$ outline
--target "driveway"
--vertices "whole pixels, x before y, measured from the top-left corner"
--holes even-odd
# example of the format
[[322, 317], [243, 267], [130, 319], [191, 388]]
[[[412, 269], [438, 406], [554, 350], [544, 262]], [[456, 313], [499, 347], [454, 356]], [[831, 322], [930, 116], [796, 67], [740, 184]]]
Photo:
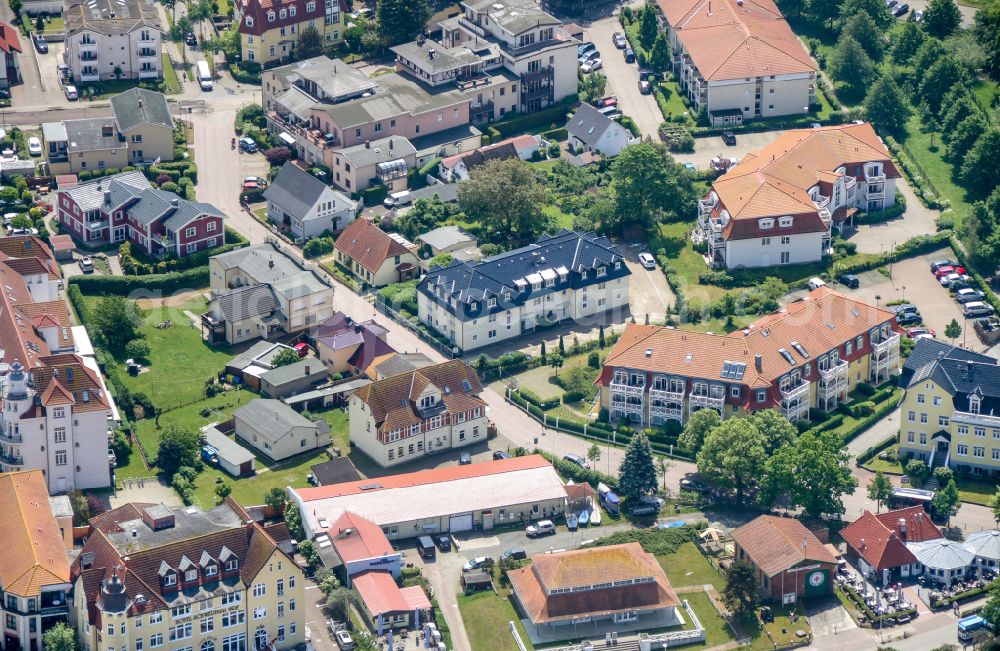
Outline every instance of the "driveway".
[[673, 153], [673, 157], [680, 163], [690, 163], [701, 169], [707, 169], [712, 159], [717, 156], [730, 157], [740, 160], [749, 152], [758, 150], [776, 139], [784, 131], [779, 130], [750, 133], [740, 133], [736, 135], [737, 141], [735, 146], [727, 146], [722, 140], [721, 136], [712, 136], [695, 139], [695, 151], [691, 153]]
[[916, 197], [905, 178], [899, 178], [896, 183], [897, 193], [905, 197], [907, 207], [904, 215], [896, 219], [876, 224], [862, 225], [848, 235], [848, 240], [856, 243], [858, 253], [882, 253], [901, 243], [919, 235], [929, 235], [937, 232], [936, 221], [941, 212], [925, 207]]
[[605, 95], [617, 95], [619, 108], [636, 122], [643, 136], [658, 138], [657, 129], [664, 119], [653, 96], [641, 94], [638, 89], [638, 68], [636, 64], [626, 64], [623, 50], [616, 49], [612, 41], [612, 35], [616, 32], [625, 32], [616, 14], [603, 18], [592, 23], [584, 30], [586, 39], [593, 42], [601, 53], [604, 67], [603, 71], [608, 81]]
[[658, 264], [655, 269], [648, 270], [639, 263], [637, 257], [639, 253], [649, 250], [645, 243], [622, 246], [626, 264], [632, 273], [629, 282], [629, 302], [631, 314], [638, 322], [642, 322], [648, 314], [650, 322], [661, 322], [665, 320], [667, 308], [676, 304], [676, 298]]
[[[941, 286], [930, 272], [930, 261], [950, 256], [950, 249], [942, 249], [935, 252], [909, 259], [893, 264], [891, 279], [875, 270], [858, 275], [862, 286], [854, 291], [839, 285], [834, 287], [867, 302], [884, 304], [888, 302], [903, 299], [918, 306], [924, 320], [924, 324], [937, 332], [938, 339], [945, 340], [943, 333], [946, 325], [954, 318], [963, 325], [963, 318], [959, 304], [952, 297], [949, 291]], [[969, 347], [976, 350], [984, 348], [972, 330], [966, 341]]]

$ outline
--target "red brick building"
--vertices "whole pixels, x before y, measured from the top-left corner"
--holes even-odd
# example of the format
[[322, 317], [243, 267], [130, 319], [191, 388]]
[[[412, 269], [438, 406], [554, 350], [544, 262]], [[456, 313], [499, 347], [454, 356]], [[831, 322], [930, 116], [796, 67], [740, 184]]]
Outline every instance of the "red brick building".
[[118, 243], [129, 241], [150, 255], [173, 254], [179, 257], [202, 250], [216, 248], [224, 243], [224, 213], [210, 204], [188, 201], [172, 193], [153, 188], [142, 173], [137, 170], [99, 179], [58, 192], [57, 216], [61, 225], [78, 240], [83, 242]]
[[920, 573], [923, 569], [913, 552], [906, 547], [907, 543], [915, 543], [944, 538], [941, 532], [921, 505], [875, 515], [867, 512], [842, 530], [841, 534], [847, 545], [847, 559], [854, 563], [865, 576], [874, 576], [875, 580], [885, 585]]
[[793, 603], [799, 598], [832, 594], [833, 577], [838, 562], [821, 541], [798, 520], [771, 516], [761, 516], [733, 531], [732, 536], [736, 544], [735, 560], [748, 562], [755, 568], [762, 598], [777, 601], [784, 604]]

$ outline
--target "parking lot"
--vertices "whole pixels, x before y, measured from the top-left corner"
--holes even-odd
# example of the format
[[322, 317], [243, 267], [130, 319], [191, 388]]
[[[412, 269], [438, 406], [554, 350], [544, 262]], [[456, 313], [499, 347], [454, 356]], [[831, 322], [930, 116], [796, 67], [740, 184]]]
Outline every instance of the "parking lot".
[[750, 133], [736, 133], [736, 145], [732, 146], [726, 145], [720, 136], [712, 136], [695, 139], [695, 151], [691, 153], [673, 153], [672, 156], [680, 163], [690, 163], [700, 169], [708, 169], [711, 160], [717, 156], [735, 158], [739, 161], [749, 152], [758, 150], [771, 142], [784, 132], [779, 130]]
[[[838, 284], [834, 288], [872, 303], [882, 304], [903, 299], [917, 306], [924, 320], [924, 325], [936, 331], [938, 339], [946, 341], [943, 330], [953, 318], [963, 325], [963, 335], [967, 334], [961, 308], [947, 289], [941, 286], [930, 271], [930, 264], [933, 260], [954, 257], [949, 249], [943, 249], [933, 253], [908, 259], [892, 265], [892, 277], [890, 278], [875, 270], [858, 275], [862, 286], [854, 291]], [[985, 347], [979, 342], [970, 322], [966, 346], [975, 350], [981, 350]], [[961, 337], [955, 343], [962, 343]]]

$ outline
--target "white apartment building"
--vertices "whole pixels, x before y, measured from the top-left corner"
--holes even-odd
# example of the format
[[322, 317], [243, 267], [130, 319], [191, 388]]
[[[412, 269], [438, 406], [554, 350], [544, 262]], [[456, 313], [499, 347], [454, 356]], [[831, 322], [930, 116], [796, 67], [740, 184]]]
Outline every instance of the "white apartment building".
[[539, 110], [576, 93], [578, 84], [577, 41], [561, 28], [561, 21], [543, 10], [536, 0], [470, 0], [461, 3], [463, 14], [440, 22], [443, 36], [440, 44], [422, 40], [392, 49], [397, 55], [397, 67], [431, 85], [454, 83], [463, 94], [472, 98], [470, 113], [473, 123], [502, 119], [509, 112], [528, 113]]
[[605, 237], [562, 229], [558, 234], [543, 237], [536, 243], [476, 262], [457, 261], [447, 267], [432, 269], [417, 286], [418, 314], [420, 321], [433, 328], [466, 352], [502, 341], [516, 338], [540, 325], [568, 320], [577, 321], [600, 317], [626, 308], [629, 301], [629, 271], [618, 248]]
[[156, 6], [141, 0], [68, 0], [63, 12], [65, 23], [65, 46], [63, 61], [69, 68], [72, 78], [77, 82], [90, 82], [119, 79], [162, 79], [161, 43], [163, 31]]
[[705, 110], [714, 126], [737, 125], [746, 120], [807, 113], [810, 105], [815, 102], [816, 69], [806, 50], [791, 29], [773, 0], [656, 0], [662, 25], [668, 37], [672, 58], [672, 68], [687, 96], [697, 110]]
[[379, 380], [357, 390], [349, 400], [350, 441], [382, 467], [389, 467], [487, 440], [486, 404], [480, 397], [482, 388], [475, 370], [458, 359]]
[[77, 356], [67, 304], [59, 295], [59, 268], [47, 246], [35, 236], [13, 236], [0, 239], [0, 251], [9, 258], [0, 262], [0, 279], [6, 291], [0, 292], [0, 435], [0, 472], [41, 469], [51, 493], [108, 486], [111, 482], [108, 442], [108, 422], [110, 403], [98, 373], [85, 365], [81, 357]]
[[884, 144], [868, 123], [836, 126], [787, 131], [761, 150], [747, 154], [740, 163], [714, 182], [710, 191], [699, 203], [698, 226], [692, 235], [697, 243], [704, 242], [706, 257], [712, 266], [733, 269], [816, 262], [830, 249], [833, 225], [851, 221], [857, 211], [879, 211], [895, 204], [895, 180], [900, 176]]

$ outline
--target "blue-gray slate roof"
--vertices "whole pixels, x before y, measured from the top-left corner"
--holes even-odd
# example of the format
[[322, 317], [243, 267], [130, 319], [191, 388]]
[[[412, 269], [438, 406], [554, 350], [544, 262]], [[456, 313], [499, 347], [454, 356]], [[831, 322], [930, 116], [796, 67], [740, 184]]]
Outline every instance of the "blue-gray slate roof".
[[[418, 291], [448, 311], [464, 320], [476, 319], [522, 305], [532, 299], [569, 289], [577, 289], [631, 275], [620, 250], [604, 236], [563, 229], [554, 235], [546, 235], [533, 244], [472, 263], [459, 260], [443, 268], [433, 268], [418, 285]], [[531, 276], [542, 276], [543, 280], [535, 290]], [[544, 280], [544, 275], [555, 280], [550, 287]], [[496, 298], [496, 304], [491, 308], [488, 303], [489, 298]], [[598, 276], [598, 269], [603, 269], [603, 275]]]
[[922, 381], [931, 380], [943, 388], [952, 396], [954, 407], [961, 411], [969, 411], [969, 396], [976, 395], [980, 397], [980, 413], [1000, 415], [1000, 366], [997, 359], [932, 339], [921, 339], [916, 342], [913, 351], [904, 365], [901, 377], [901, 386], [907, 389], [918, 386]]
[[[320, 199], [328, 186], [311, 174], [293, 163], [289, 162], [284, 165], [264, 194], [265, 199], [275, 204], [288, 213], [302, 219]], [[355, 205], [350, 199], [338, 191], [331, 189], [334, 195], [334, 212], [340, 212], [353, 209]]]

